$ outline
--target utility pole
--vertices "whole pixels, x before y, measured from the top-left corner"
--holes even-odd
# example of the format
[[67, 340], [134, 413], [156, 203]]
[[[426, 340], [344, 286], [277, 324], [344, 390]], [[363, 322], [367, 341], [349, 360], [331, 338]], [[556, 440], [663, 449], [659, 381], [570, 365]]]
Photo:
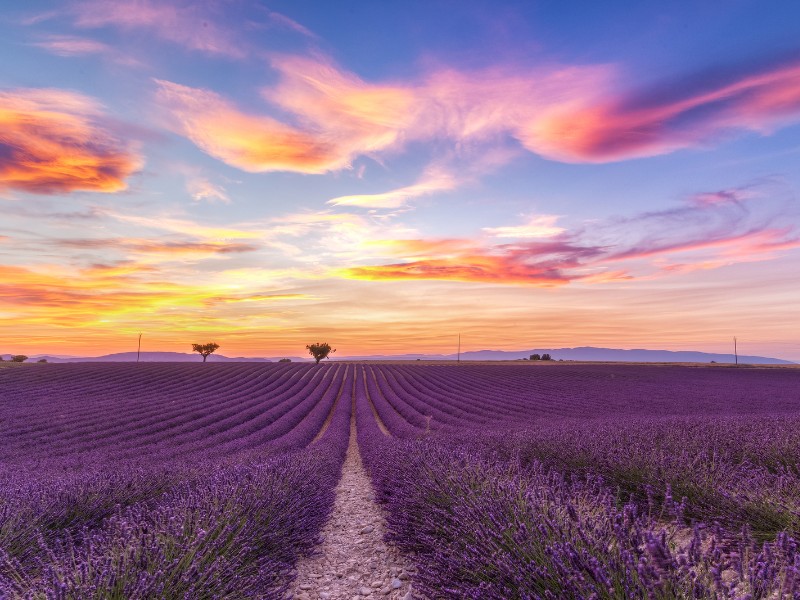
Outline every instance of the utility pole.
[[141, 342], [142, 334], [140, 331], [138, 338], [137, 357], [137, 364], [139, 361], [140, 356]]
[[737, 339], [735, 335], [734, 337], [734, 343], [735, 361], [735, 365], [738, 366], [738, 356]]
[[457, 362], [460, 363], [460, 355], [461, 337], [459, 332], [458, 337], [458, 347]]

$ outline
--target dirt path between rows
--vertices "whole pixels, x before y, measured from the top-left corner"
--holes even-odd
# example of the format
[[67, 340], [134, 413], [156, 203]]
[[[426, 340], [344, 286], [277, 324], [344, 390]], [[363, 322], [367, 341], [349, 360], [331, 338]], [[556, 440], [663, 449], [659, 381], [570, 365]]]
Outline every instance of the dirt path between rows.
[[362, 600], [366, 598], [396, 600], [409, 600], [422, 598], [411, 590], [411, 580], [414, 574], [413, 566], [392, 546], [384, 543], [385, 522], [379, 506], [375, 503], [372, 486], [361, 460], [356, 439], [355, 420], [351, 424], [350, 439], [341, 479], [336, 489], [336, 499], [332, 515], [322, 532], [323, 540], [315, 556], [301, 560], [297, 567], [297, 577], [292, 587], [293, 597], [298, 600]]

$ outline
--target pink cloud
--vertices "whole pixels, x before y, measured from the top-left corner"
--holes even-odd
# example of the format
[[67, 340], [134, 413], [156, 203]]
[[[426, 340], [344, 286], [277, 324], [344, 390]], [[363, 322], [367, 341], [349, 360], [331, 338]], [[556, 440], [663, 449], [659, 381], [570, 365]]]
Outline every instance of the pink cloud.
[[293, 115], [298, 125], [311, 134], [330, 142], [338, 148], [345, 164], [355, 155], [382, 151], [401, 144], [401, 135], [412, 128], [420, 107], [414, 90], [407, 86], [390, 84], [382, 85], [369, 84], [352, 74], [339, 69], [329, 61], [285, 56], [273, 59], [273, 65], [283, 78], [275, 88], [261, 90], [265, 99]]
[[193, 50], [236, 58], [243, 58], [246, 54], [232, 31], [219, 24], [224, 14], [221, 10], [213, 11], [213, 5], [186, 1], [176, 2], [161, 0], [130, 0], [124, 3], [105, 0], [83, 0], [73, 5], [72, 9], [77, 27], [92, 28], [112, 26], [124, 29], [147, 29], [163, 39], [183, 46]]
[[[485, 229], [488, 238], [387, 240], [380, 244], [387, 255], [398, 259], [384, 264], [354, 266], [340, 271], [344, 277], [360, 279], [432, 279], [507, 284], [549, 286], [578, 281], [586, 283], [603, 283], [645, 279], [703, 269], [713, 269], [736, 263], [770, 260], [782, 253], [800, 247], [800, 236], [794, 227], [777, 227], [770, 224], [777, 216], [756, 218], [742, 203], [689, 203], [674, 209], [595, 223], [587, 230], [545, 230], [544, 241], [529, 241], [526, 234], [533, 228], [538, 236], [540, 226], [552, 227], [553, 221], [532, 219], [520, 225]], [[516, 242], [497, 244], [497, 237], [518, 238]], [[637, 224], [638, 237], [629, 240], [632, 222]], [[721, 196], [736, 197], [735, 190], [719, 192]], [[740, 189], [755, 190], [754, 185]]]
[[753, 253], [762, 254], [768, 251], [793, 248], [798, 245], [800, 238], [793, 234], [793, 228], [769, 228], [767, 229], [758, 229], [741, 233], [736, 232], [705, 239], [694, 238], [658, 243], [650, 245], [642, 244], [608, 256], [605, 260], [614, 261], [656, 257], [660, 255], [671, 255], [702, 250], [721, 250], [725, 257], [747, 257]]
[[[473, 73], [439, 72], [416, 84], [399, 83], [371, 84], [339, 68], [327, 59], [279, 55], [272, 60], [282, 79], [275, 87], [261, 90], [264, 99], [290, 117], [280, 120], [271, 116], [246, 113], [217, 93], [159, 80], [158, 101], [182, 126], [175, 128], [205, 151], [230, 165], [249, 170], [287, 170], [308, 173], [317, 173], [348, 168], [357, 156], [399, 151], [409, 142], [441, 138], [480, 142], [498, 139], [523, 120], [522, 116], [545, 106], [549, 94], [592, 90], [604, 75], [606, 68], [569, 69], [539, 74], [531, 79], [498, 72]], [[453, 189], [449, 182], [443, 187], [441, 174], [427, 176], [410, 189], [394, 191], [371, 201], [396, 205], [399, 197], [425, 194], [429, 181], [435, 179], [436, 189]], [[510, 153], [487, 152], [487, 156], [500, 165], [509, 160]], [[223, 123], [231, 123], [230, 131]]]
[[[764, 133], [800, 119], [800, 62], [709, 77], [700, 85], [680, 80], [663, 84], [665, 90], [626, 92], [621, 71], [609, 65], [544, 66], [526, 71], [495, 68], [467, 72], [444, 68], [432, 71], [415, 81], [368, 82], [341, 68], [328, 58], [278, 55], [271, 59], [280, 81], [261, 92], [275, 116], [248, 114], [213, 92], [161, 82], [161, 96], [171, 96], [165, 104], [185, 123], [192, 120], [194, 132], [186, 134], [205, 150], [235, 167], [247, 162], [218, 150], [234, 143], [257, 154], [260, 147], [285, 146], [289, 154], [299, 157], [282, 163], [269, 156], [257, 170], [292, 170], [307, 173], [318, 173], [350, 167], [354, 158], [402, 151], [410, 142], [448, 142], [457, 150], [470, 147], [499, 148], [513, 137], [528, 151], [550, 159], [569, 162], [607, 162], [662, 154], [681, 149], [708, 146], [736, 132], [753, 131]], [[211, 106], [221, 108], [229, 118], [244, 125], [232, 137], [216, 124]]]
[[609, 93], [599, 101], [590, 101], [578, 106], [555, 107], [519, 131], [520, 139], [527, 148], [546, 157], [569, 162], [604, 162], [662, 154], [685, 148], [700, 147], [714, 143], [735, 131], [748, 130], [766, 134], [777, 128], [800, 118], [800, 64], [796, 62], [747, 73], [736, 73], [720, 83], [710, 76], [712, 82], [701, 87], [682, 90], [682, 81], [672, 82], [668, 91], [642, 96]]
[[104, 43], [89, 39], [70, 36], [51, 36], [43, 40], [32, 44], [32, 45], [43, 49], [58, 56], [69, 57], [93, 54], [107, 54], [113, 52], [112, 48]]
[[551, 104], [556, 96], [561, 100], [568, 96], [584, 98], [609, 78], [610, 70], [603, 66], [542, 70], [522, 75], [498, 69], [491, 69], [480, 72], [461, 72], [449, 69], [432, 72], [421, 81], [371, 84], [339, 68], [328, 59], [317, 57], [278, 56], [273, 59], [273, 65], [283, 77], [277, 86], [263, 90], [264, 98], [293, 115], [301, 125], [327, 139], [335, 139], [353, 155], [398, 149], [410, 141], [441, 139], [476, 142], [494, 140], [521, 127], [530, 117]]
[[274, 23], [279, 26], [293, 31], [309, 38], [318, 38], [315, 34], [307, 28], [296, 21], [280, 13], [273, 11], [268, 11], [268, 18]]

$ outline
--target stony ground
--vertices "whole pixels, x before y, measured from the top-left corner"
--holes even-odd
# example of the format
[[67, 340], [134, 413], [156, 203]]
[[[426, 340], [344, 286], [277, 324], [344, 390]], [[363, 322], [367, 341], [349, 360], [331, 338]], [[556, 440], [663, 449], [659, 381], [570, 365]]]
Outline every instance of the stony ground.
[[336, 490], [336, 500], [331, 518], [322, 532], [324, 540], [315, 556], [300, 561], [292, 597], [298, 600], [363, 600], [367, 598], [395, 600], [418, 600], [422, 597], [412, 591], [413, 568], [394, 547], [384, 542], [385, 522], [379, 506], [375, 503], [372, 487], [359, 455], [354, 424], [352, 424], [349, 444], [341, 479]]

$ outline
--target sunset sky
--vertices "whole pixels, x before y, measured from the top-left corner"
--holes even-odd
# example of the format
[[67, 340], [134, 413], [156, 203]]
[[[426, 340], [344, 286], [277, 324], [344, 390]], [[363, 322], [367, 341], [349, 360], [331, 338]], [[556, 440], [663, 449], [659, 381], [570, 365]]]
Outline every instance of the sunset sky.
[[793, 1], [610, 2], [405, 0], [401, 1], [93, 0], [31, 1], [5, 5], [0, 21], [0, 353], [93, 355], [134, 350], [141, 331], [144, 351], [188, 351], [192, 342], [216, 341], [225, 356], [301, 356], [307, 343], [328, 340], [342, 356], [378, 353], [453, 352], [460, 332], [463, 350], [593, 346], [729, 352], [737, 335], [740, 352], [800, 361], [800, 5]]

